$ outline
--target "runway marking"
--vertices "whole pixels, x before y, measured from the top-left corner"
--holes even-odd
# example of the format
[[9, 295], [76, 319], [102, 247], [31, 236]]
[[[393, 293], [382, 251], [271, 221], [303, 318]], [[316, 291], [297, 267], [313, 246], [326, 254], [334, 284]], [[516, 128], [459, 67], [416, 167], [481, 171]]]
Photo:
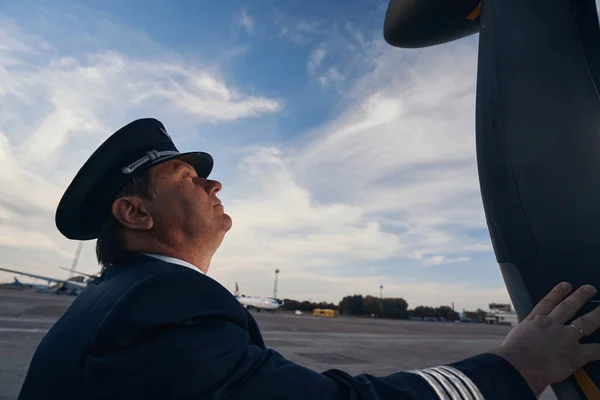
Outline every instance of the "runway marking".
[[460, 341], [464, 340], [468, 341], [473, 340], [489, 339], [494, 340], [503, 339], [505, 335], [490, 334], [472, 335], [464, 335], [458, 336], [452, 332], [436, 333], [438, 332], [428, 333], [418, 332], [378, 333], [358, 333], [332, 332], [282, 331], [272, 331], [264, 330], [260, 333], [264, 336], [271, 336], [277, 338], [284, 336], [290, 336], [297, 337], [301, 336], [308, 337], [317, 337], [321, 336], [328, 337], [339, 337], [351, 339], [355, 338], [402, 339], [410, 339], [414, 338], [426, 340], [449, 339]]
[[0, 327], [0, 333], [3, 332], [10, 332], [31, 333], [47, 333], [49, 329], [36, 329], [16, 328], [10, 328]]
[[54, 324], [57, 320], [57, 318], [32, 318], [12, 317], [0, 317], [0, 321], [9, 322], [18, 322], [39, 323], [47, 323]]

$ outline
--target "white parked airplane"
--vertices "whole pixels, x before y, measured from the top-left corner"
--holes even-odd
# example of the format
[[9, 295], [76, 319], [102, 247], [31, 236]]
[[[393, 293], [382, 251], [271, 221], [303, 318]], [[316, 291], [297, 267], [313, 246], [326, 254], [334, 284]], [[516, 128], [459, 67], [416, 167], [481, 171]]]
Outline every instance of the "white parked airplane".
[[262, 310], [273, 312], [283, 305], [283, 302], [279, 303], [276, 299], [272, 298], [262, 297], [249, 297], [239, 294], [239, 287], [236, 281], [236, 289], [234, 295], [242, 305], [246, 308], [254, 308], [259, 312]]

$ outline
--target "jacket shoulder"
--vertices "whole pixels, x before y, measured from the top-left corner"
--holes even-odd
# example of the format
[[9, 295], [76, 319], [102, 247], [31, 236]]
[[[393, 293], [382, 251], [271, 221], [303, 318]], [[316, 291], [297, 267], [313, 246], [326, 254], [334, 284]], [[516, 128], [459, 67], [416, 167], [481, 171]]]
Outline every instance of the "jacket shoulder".
[[[183, 326], [201, 318], [226, 318], [247, 329], [247, 318], [245, 311], [235, 297], [220, 284], [211, 278], [187, 268], [161, 261], [153, 264], [153, 271], [135, 283], [115, 301], [111, 308], [105, 316], [92, 340], [90, 351], [123, 346], [139, 341], [143, 335], [171, 326]], [[133, 270], [137, 265], [127, 265]], [[134, 273], [127, 270], [124, 275]], [[113, 278], [119, 281], [119, 276]]]

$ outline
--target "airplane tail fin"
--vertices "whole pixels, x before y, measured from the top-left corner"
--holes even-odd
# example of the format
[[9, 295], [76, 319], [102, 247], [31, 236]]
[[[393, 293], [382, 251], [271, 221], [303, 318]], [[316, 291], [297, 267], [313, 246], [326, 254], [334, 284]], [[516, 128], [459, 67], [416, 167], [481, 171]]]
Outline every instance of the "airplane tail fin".
[[237, 281], [235, 287], [236, 288], [234, 294], [234, 295], [238, 296], [236, 295], [239, 295], [239, 289]]

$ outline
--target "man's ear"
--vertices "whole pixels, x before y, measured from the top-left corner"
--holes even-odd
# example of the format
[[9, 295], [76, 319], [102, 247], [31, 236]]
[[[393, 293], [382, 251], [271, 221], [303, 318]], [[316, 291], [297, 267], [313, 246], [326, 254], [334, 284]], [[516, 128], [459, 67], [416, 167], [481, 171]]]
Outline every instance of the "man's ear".
[[129, 229], [136, 230], [150, 230], [153, 226], [153, 219], [150, 214], [148, 209], [146, 208], [142, 199], [136, 196], [129, 196], [120, 198], [114, 201], [112, 205], [112, 212], [116, 219], [124, 226]]

